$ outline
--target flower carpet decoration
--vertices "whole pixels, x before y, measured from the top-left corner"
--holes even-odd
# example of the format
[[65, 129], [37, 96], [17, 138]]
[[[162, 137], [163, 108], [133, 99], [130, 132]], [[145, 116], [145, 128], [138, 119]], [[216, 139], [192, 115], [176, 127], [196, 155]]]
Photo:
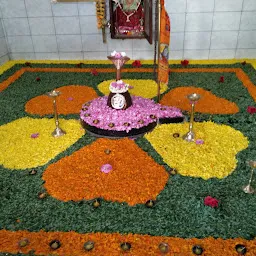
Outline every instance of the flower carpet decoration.
[[[202, 97], [195, 107], [195, 124], [196, 142], [191, 144], [182, 140], [182, 136], [188, 131], [188, 123], [159, 125], [151, 133], [136, 139], [129, 138], [114, 140], [94, 137], [84, 131], [79, 122], [80, 111], [84, 103], [107, 94], [106, 89], [115, 76], [115, 69], [109, 64], [66, 62], [55, 63], [30, 61], [21, 61], [6, 63], [7, 69], [1, 69], [0, 84], [0, 194], [1, 198], [0, 219], [0, 252], [4, 254], [21, 255], [139, 255], [162, 255], [163, 244], [168, 244], [169, 251], [166, 255], [193, 255], [200, 253], [211, 256], [256, 255], [255, 237], [256, 207], [255, 194], [245, 194], [241, 187], [248, 184], [251, 170], [246, 161], [255, 159], [256, 150], [255, 131], [256, 70], [248, 63], [212, 65], [208, 63], [197, 65], [192, 61], [171, 66], [169, 83], [161, 92], [161, 105], [179, 107], [189, 119], [190, 104], [185, 96], [191, 92], [198, 92]], [[130, 91], [134, 96], [156, 100], [157, 87], [153, 80], [153, 65], [143, 62], [141, 67], [137, 68], [130, 62], [122, 71], [122, 79], [133, 87]], [[54, 138], [50, 135], [55, 127], [52, 102], [45, 94], [54, 89], [58, 89], [63, 93], [57, 100], [57, 108], [60, 115], [60, 125], [67, 133], [64, 137]], [[123, 251], [123, 244], [130, 245], [129, 250]], [[225, 78], [223, 83], [219, 82], [220, 76]], [[256, 188], [256, 183], [252, 180], [252, 186]], [[89, 241], [93, 246], [88, 250]]]

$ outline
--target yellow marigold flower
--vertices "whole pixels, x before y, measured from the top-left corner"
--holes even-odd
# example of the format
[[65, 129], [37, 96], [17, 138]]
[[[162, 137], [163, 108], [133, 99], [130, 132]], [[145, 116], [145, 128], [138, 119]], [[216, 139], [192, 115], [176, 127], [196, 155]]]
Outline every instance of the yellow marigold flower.
[[45, 118], [41, 119], [36, 119], [25, 117], [14, 121], [4, 125], [0, 126], [0, 139], [1, 143], [0, 152], [0, 164], [9, 169], [21, 169], [32, 168], [44, 165], [77, 141], [81, 137], [84, 135], [84, 131], [77, 120], [69, 120], [59, 119], [61, 128], [65, 130], [67, 134], [58, 138], [54, 138], [51, 134], [55, 128], [54, 120]]
[[[200, 177], [204, 179], [215, 178], [223, 178], [231, 174], [236, 167], [237, 162], [236, 155], [239, 151], [243, 150], [248, 147], [248, 139], [240, 132], [229, 126], [216, 124], [212, 122], [204, 122], [202, 123], [195, 123], [195, 127], [196, 139], [201, 143], [188, 142], [182, 139], [182, 136], [188, 132], [188, 123], [178, 124], [168, 124], [159, 126], [150, 133], [145, 136], [155, 149], [162, 157], [165, 162], [170, 166], [177, 169], [180, 174], [185, 176]], [[181, 136], [177, 138], [172, 137], [174, 133], [179, 133]]]

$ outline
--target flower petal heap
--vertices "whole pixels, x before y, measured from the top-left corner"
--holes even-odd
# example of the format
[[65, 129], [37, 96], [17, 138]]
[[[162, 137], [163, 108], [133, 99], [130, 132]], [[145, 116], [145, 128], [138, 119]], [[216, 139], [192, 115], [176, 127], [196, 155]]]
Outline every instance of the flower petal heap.
[[[0, 126], [0, 139], [1, 143], [0, 152], [0, 162], [5, 168], [14, 169], [21, 169], [32, 168], [44, 165], [59, 154], [77, 141], [81, 137], [84, 135], [84, 131], [78, 121], [74, 120], [66, 120], [60, 119], [60, 125], [67, 133], [66, 135], [55, 139], [51, 134], [55, 127], [54, 119], [35, 119], [26, 117], [24, 118], [18, 119], [10, 123]], [[32, 134], [38, 134], [37, 138], [33, 138]]]
[[[84, 105], [80, 113], [80, 117], [83, 121], [91, 126], [106, 130], [124, 131], [129, 132], [132, 128], [137, 129], [146, 126], [151, 123], [156, 122], [157, 119], [164, 118], [170, 118], [181, 117], [183, 116], [181, 111], [175, 107], [164, 107], [159, 104], [155, 104], [154, 100], [146, 99], [141, 97], [133, 96], [132, 99], [133, 105], [125, 110], [119, 110], [113, 109], [107, 106], [107, 98], [106, 96], [100, 97]], [[114, 124], [111, 127], [110, 124]]]
[[[144, 203], [150, 199], [156, 199], [157, 195], [163, 190], [168, 179], [168, 175], [164, 168], [158, 164], [145, 152], [136, 145], [134, 141], [127, 138], [122, 140], [99, 139], [88, 146], [84, 147], [70, 156], [66, 157], [51, 165], [46, 169], [42, 177], [45, 182], [45, 187], [50, 195], [60, 200], [67, 201], [72, 200], [77, 201], [85, 199], [90, 200], [94, 198], [102, 197], [107, 200], [122, 202], [126, 202], [130, 205], [134, 205], [140, 203]], [[101, 171], [102, 165], [108, 163], [113, 169], [107, 174]], [[106, 154], [105, 152], [107, 148], [112, 153]]]
[[165, 162], [170, 166], [178, 170], [179, 174], [186, 176], [199, 177], [206, 179], [215, 177], [218, 178], [223, 178], [231, 174], [236, 167], [237, 162], [236, 158], [236, 154], [240, 151], [248, 147], [248, 140], [241, 132], [236, 130], [229, 126], [216, 124], [212, 122], [205, 122], [201, 123], [195, 123], [196, 139], [200, 139], [205, 142], [199, 146], [195, 143], [185, 141], [181, 138], [183, 137], [175, 138], [171, 135], [175, 133], [186, 134], [188, 131], [188, 123], [180, 124], [174, 124], [162, 125], [156, 128], [149, 134], [145, 136], [155, 149], [162, 157]]
[[[133, 88], [129, 90], [129, 91], [131, 95], [140, 96], [146, 98], [152, 98], [156, 96], [157, 96], [157, 84], [154, 80], [140, 79], [123, 79], [124, 83], [128, 84]], [[109, 93], [109, 85], [113, 82], [115, 81], [111, 80], [107, 80], [105, 81], [104, 81], [98, 85], [98, 89], [105, 95], [108, 95]], [[163, 84], [161, 84], [161, 88], [160, 93], [164, 93], [168, 88], [167, 85]]]
[[203, 89], [191, 86], [192, 87], [179, 87], [172, 90], [163, 96], [160, 102], [161, 104], [175, 106], [183, 110], [191, 111], [191, 105], [188, 99], [187, 100], [187, 95], [194, 93], [197, 93], [201, 95], [201, 99], [197, 102], [196, 109], [197, 112], [215, 114], [231, 114], [238, 113], [239, 109], [237, 105], [233, 102], [231, 102], [223, 98], [219, 98], [210, 92]]

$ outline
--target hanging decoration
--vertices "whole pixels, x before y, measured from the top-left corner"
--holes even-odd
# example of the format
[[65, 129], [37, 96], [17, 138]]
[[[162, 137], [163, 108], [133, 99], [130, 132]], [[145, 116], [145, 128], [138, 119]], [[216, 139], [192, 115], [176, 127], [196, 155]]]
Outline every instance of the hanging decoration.
[[97, 21], [97, 25], [98, 29], [103, 29], [101, 28], [103, 27], [102, 20], [105, 19], [105, 0], [96, 0], [96, 9]]
[[102, 33], [103, 43], [106, 43], [106, 27], [109, 27], [109, 23], [106, 18], [106, 7], [105, 0], [96, 0], [96, 7], [97, 21], [97, 25], [99, 29], [102, 29]]
[[159, 0], [159, 13], [160, 17], [158, 19], [159, 24], [158, 53], [158, 102], [160, 99], [160, 95], [161, 83], [168, 84], [169, 78], [169, 53], [170, 33], [170, 20], [168, 14], [165, 9], [164, 2], [164, 0]]
[[[158, 39], [159, 33], [157, 33], [159, 25], [159, 21], [158, 20], [160, 15], [158, 14], [159, 10], [158, 1], [160, 0], [155, 0], [155, 23], [154, 30], [155, 28], [154, 41], [154, 79], [157, 83], [158, 81], [157, 73], [158, 65], [157, 63], [158, 53], [157, 49], [158, 45]], [[158, 100], [159, 102], [159, 99]]]

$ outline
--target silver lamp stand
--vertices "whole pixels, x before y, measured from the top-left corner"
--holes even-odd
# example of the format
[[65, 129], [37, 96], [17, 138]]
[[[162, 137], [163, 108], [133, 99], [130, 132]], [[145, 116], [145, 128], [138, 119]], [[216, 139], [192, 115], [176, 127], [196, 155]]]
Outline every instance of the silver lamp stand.
[[193, 128], [194, 117], [194, 113], [195, 103], [202, 97], [199, 94], [195, 93], [189, 95], [186, 97], [190, 100], [191, 104], [191, 114], [189, 126], [189, 132], [183, 136], [183, 139], [189, 142], [193, 142], [195, 138], [195, 134]]
[[255, 192], [255, 190], [256, 189], [252, 188], [251, 183], [253, 178], [254, 168], [256, 168], [256, 161], [252, 161], [252, 160], [248, 162], [248, 164], [251, 168], [251, 173], [248, 185], [247, 185], [243, 187], [243, 191], [248, 194], [251, 194]]
[[57, 109], [56, 99], [61, 93], [60, 91], [56, 91], [54, 90], [45, 94], [48, 94], [46, 95], [52, 98], [53, 99], [54, 115], [55, 123], [56, 127], [54, 131], [52, 132], [52, 136], [54, 137], [58, 137], [62, 136], [66, 134], [66, 132], [59, 127], [59, 123]]

